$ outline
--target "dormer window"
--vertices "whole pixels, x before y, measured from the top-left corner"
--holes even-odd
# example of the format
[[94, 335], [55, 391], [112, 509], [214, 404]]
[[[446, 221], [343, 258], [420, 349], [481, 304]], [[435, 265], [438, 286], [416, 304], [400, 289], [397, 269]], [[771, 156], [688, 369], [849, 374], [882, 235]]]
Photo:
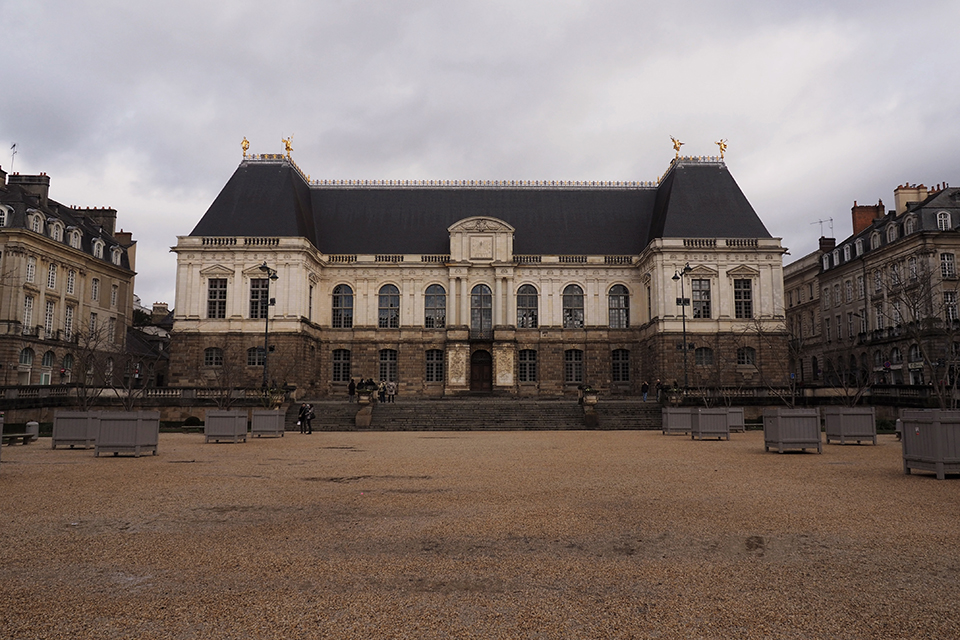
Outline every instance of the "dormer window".
[[63, 227], [61, 223], [53, 219], [49, 219], [47, 222], [48, 226], [49, 234], [52, 239], [56, 241], [62, 241], [63, 237]]
[[952, 228], [951, 220], [951, 216], [949, 212], [944, 211], [940, 211], [937, 215], [937, 226], [940, 231], [946, 231]]
[[886, 234], [887, 242], [892, 242], [896, 240], [898, 236], [897, 235], [897, 227], [894, 223], [887, 226]]
[[848, 244], [843, 247], [843, 253], [844, 261], [846, 262], [850, 260], [851, 258], [851, 248]]
[[833, 265], [837, 267], [840, 263], [840, 256], [839, 251], [840, 250], [836, 249], [832, 252], [832, 257]]
[[93, 241], [93, 253], [94, 257], [102, 259], [103, 257], [104, 243], [101, 239], [97, 239]]
[[914, 233], [916, 228], [916, 222], [915, 218], [911, 216], [911, 217], [907, 218], [904, 224], [904, 231], [905, 235], [908, 235]]
[[121, 261], [122, 251], [118, 248], [114, 248], [111, 252], [111, 260], [114, 265], [120, 265]]
[[858, 257], [862, 255], [864, 250], [863, 247], [863, 241], [862, 239], [858, 239], [855, 243], [855, 253]]
[[73, 230], [69, 232], [69, 245], [74, 248], [80, 249], [81, 243], [81, 233], [77, 230]]
[[870, 244], [870, 248], [875, 249], [879, 248], [880, 244], [880, 239], [881, 237], [879, 233], [875, 232], [871, 235]]
[[39, 214], [35, 214], [30, 217], [30, 229], [37, 233], [43, 233], [43, 222], [42, 218]]
[[822, 264], [823, 270], [828, 270], [829, 268], [829, 255], [824, 255], [822, 259]]
[[6, 207], [0, 206], [0, 227], [8, 226], [7, 225], [8, 220], [10, 213]]

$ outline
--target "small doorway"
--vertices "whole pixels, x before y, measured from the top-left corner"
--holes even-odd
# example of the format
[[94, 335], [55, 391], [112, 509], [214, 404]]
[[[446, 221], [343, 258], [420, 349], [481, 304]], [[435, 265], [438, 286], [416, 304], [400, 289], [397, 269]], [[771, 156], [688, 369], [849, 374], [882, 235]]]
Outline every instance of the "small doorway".
[[471, 357], [471, 375], [470, 390], [476, 392], [488, 392], [492, 391], [492, 357], [489, 351], [483, 350], [476, 350]]

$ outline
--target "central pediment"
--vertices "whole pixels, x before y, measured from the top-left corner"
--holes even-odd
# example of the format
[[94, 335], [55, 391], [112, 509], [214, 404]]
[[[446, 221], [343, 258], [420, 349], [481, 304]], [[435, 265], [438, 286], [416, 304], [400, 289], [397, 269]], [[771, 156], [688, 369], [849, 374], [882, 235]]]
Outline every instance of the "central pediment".
[[458, 262], [490, 263], [495, 262], [512, 262], [513, 242], [515, 228], [502, 220], [488, 216], [474, 216], [458, 221], [449, 227], [451, 260]]

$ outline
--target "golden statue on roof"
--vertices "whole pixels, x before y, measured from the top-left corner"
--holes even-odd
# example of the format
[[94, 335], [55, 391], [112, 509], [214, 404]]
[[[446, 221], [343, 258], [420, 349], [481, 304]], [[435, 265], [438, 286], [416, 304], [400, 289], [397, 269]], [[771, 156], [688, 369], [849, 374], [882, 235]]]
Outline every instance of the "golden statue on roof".
[[727, 148], [727, 139], [722, 139], [714, 143], [718, 145], [720, 152], [720, 159], [723, 160], [725, 151]]
[[248, 140], [244, 137], [241, 143], [241, 145], [243, 153], [243, 157], [246, 158], [247, 156], [247, 152], [250, 146], [250, 144]]
[[292, 142], [293, 135], [291, 133], [291, 136], [287, 138], [282, 138], [282, 141], [285, 147], [286, 155], [289, 159], [291, 156], [291, 152], [293, 151]]
[[676, 154], [675, 158], [679, 159], [679, 154], [680, 148], [686, 143], [684, 143], [672, 136], [670, 136], [673, 143], [673, 147], [675, 150]]

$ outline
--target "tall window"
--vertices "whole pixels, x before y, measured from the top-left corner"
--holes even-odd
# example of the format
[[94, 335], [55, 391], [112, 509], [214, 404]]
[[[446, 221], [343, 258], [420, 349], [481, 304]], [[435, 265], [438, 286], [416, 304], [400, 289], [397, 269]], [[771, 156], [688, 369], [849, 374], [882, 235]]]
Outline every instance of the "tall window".
[[31, 256], [27, 258], [26, 273], [26, 282], [31, 283], [35, 282], [36, 274], [36, 258]]
[[884, 328], [884, 318], [882, 302], [875, 305], [875, 313], [876, 329], [880, 330]]
[[269, 279], [265, 278], [256, 278], [250, 280], [249, 317], [255, 319], [260, 319], [267, 318], [269, 303], [268, 297], [269, 291]]
[[918, 262], [916, 257], [910, 257], [908, 260], [908, 275], [909, 279], [913, 282], [917, 280], [919, 276], [918, 267]]
[[944, 291], [943, 296], [946, 321], [954, 321], [958, 319], [957, 295], [957, 291]]
[[617, 349], [612, 351], [612, 369], [611, 373], [612, 377], [612, 382], [628, 382], [630, 379], [630, 352], [625, 349]]
[[444, 381], [444, 351], [436, 349], [426, 350], [426, 360], [425, 381], [429, 383], [432, 382], [436, 383]]
[[844, 284], [845, 290], [845, 299], [849, 304], [853, 299], [853, 284], [851, 280], [846, 280]]
[[610, 290], [608, 296], [609, 318], [609, 324], [610, 328], [629, 328], [629, 293], [626, 287], [622, 285], [614, 285]]
[[564, 381], [568, 384], [582, 383], [584, 379], [583, 374], [583, 351], [578, 349], [572, 349], [564, 351]]
[[940, 256], [941, 276], [945, 278], [951, 278], [956, 276], [955, 257], [954, 253], [941, 253]]
[[379, 379], [387, 382], [391, 381], [396, 382], [398, 379], [397, 356], [397, 351], [390, 349], [384, 349], [379, 351]]
[[216, 347], [210, 347], [205, 349], [204, 354], [204, 366], [212, 367], [213, 366], [223, 366], [224, 362], [224, 356], [223, 349]]
[[70, 341], [73, 335], [74, 309], [71, 305], [65, 308], [64, 327], [64, 340]]
[[332, 324], [333, 328], [352, 328], [353, 320], [353, 292], [352, 288], [345, 284], [340, 284], [335, 287], [333, 291], [332, 306]]
[[583, 291], [581, 287], [572, 283], [563, 290], [562, 298], [563, 316], [563, 328], [583, 328], [584, 324], [584, 304]]
[[313, 296], [314, 298], [314, 286], [310, 284], [308, 291], [308, 305], [307, 312], [308, 310], [307, 319], [312, 322]]
[[103, 257], [103, 249], [104, 245], [102, 241], [96, 239], [93, 243], [93, 249], [94, 257], [102, 259]]
[[0, 207], [0, 227], [6, 226], [7, 218], [7, 209], [3, 207]]
[[252, 347], [247, 350], [247, 366], [264, 366], [265, 362], [265, 353], [262, 345], [257, 347]]
[[379, 294], [378, 328], [399, 328], [400, 306], [400, 297], [399, 290], [395, 285], [389, 284], [381, 287]]
[[537, 382], [537, 351], [529, 349], [525, 349], [519, 351], [518, 368], [518, 378], [519, 382]]
[[746, 347], [737, 348], [737, 365], [756, 365], [756, 352], [754, 348], [748, 346]]
[[116, 307], [118, 299], [118, 285], [111, 285], [111, 307]]
[[223, 278], [208, 279], [208, 304], [207, 317], [214, 319], [221, 319], [225, 318], [226, 311], [227, 289], [227, 280]]
[[865, 288], [864, 277], [861, 275], [857, 277], [857, 295], [858, 299], [864, 299], [865, 295]]
[[69, 270], [67, 276], [66, 294], [73, 295], [75, 294], [76, 276], [76, 270]]
[[753, 317], [752, 306], [752, 280], [748, 279], [736, 279], [734, 282], [734, 295], [735, 317], [741, 319]]
[[711, 317], [711, 302], [710, 279], [692, 279], [691, 282], [693, 318], [707, 319]]
[[111, 343], [116, 342], [116, 318], [110, 317], [108, 321], [107, 340]]
[[704, 366], [712, 366], [714, 363], [714, 356], [713, 349], [709, 347], [699, 347], [695, 349], [695, 365]]
[[91, 311], [89, 319], [89, 332], [91, 335], [95, 335], [98, 329], [98, 314]]
[[950, 213], [943, 211], [937, 213], [937, 223], [938, 229], [942, 231], [948, 231], [951, 227], [951, 218]]
[[517, 328], [538, 328], [538, 294], [537, 290], [533, 285], [525, 284], [519, 288], [517, 295]]
[[48, 268], [48, 276], [47, 287], [50, 289], [56, 289], [57, 273], [57, 266], [54, 264], [50, 264]]
[[425, 306], [425, 311], [424, 326], [427, 328], [442, 328], [446, 326], [446, 294], [445, 289], [440, 285], [434, 284], [427, 287], [424, 300]]
[[823, 317], [823, 326], [824, 338], [827, 342], [831, 342], [831, 322], [829, 317]]
[[470, 305], [471, 311], [471, 331], [483, 334], [488, 334], [492, 329], [492, 293], [490, 287], [484, 284], [479, 284], [472, 288]]
[[100, 280], [97, 278], [93, 278], [91, 282], [91, 299], [95, 301], [99, 301], [100, 285]]
[[351, 377], [351, 351], [346, 349], [337, 349], [333, 351], [332, 358], [333, 362], [332, 379], [333, 382], [349, 382]]
[[45, 306], [44, 328], [45, 334], [45, 338], [49, 339], [53, 337], [55, 317], [55, 303], [51, 300], [47, 300]]
[[34, 300], [33, 296], [27, 295], [24, 299], [23, 322], [23, 333], [32, 332], [33, 318], [33, 308]]
[[875, 293], [880, 293], [883, 288], [883, 276], [881, 270], [874, 271], [874, 287]]

